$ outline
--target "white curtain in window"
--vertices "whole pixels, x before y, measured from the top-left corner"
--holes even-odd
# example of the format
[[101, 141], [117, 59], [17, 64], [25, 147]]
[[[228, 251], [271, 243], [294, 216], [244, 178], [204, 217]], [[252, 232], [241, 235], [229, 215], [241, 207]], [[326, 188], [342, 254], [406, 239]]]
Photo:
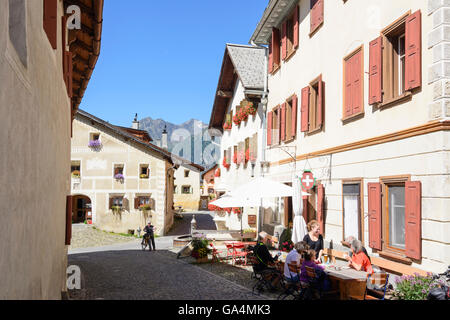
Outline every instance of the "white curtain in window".
[[344, 232], [345, 238], [352, 236], [358, 239], [359, 237], [359, 228], [358, 223], [359, 225], [358, 212], [359, 212], [358, 207], [358, 196], [354, 195], [355, 196], [344, 196]]

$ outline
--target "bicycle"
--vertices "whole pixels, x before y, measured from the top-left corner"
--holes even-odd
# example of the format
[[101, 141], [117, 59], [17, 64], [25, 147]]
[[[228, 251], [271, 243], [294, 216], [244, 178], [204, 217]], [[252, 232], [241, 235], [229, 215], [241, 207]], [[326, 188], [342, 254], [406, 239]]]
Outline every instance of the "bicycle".
[[151, 237], [147, 236], [144, 236], [144, 238], [142, 242], [141, 241], [142, 250], [145, 251], [145, 250], [147, 247], [147, 246], [149, 247], [149, 251], [151, 251], [151, 248], [149, 242], [149, 238]]

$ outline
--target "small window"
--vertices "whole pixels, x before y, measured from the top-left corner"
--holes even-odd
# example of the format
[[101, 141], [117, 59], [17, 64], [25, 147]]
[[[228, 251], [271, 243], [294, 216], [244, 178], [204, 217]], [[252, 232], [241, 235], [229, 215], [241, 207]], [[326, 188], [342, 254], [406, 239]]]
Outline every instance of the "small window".
[[189, 176], [190, 171], [189, 170], [185, 170], [184, 173], [184, 177], [186, 178], [190, 177]]
[[314, 131], [320, 129], [320, 121], [319, 116], [320, 118], [320, 112], [319, 108], [321, 107], [319, 99], [319, 81], [314, 81], [310, 86], [310, 94], [309, 115], [309, 131]]
[[398, 97], [405, 93], [405, 20], [399, 26], [385, 34], [384, 33], [383, 76], [383, 93], [384, 91], [383, 99], [390, 100]]
[[123, 179], [124, 175], [124, 165], [122, 164], [115, 164], [114, 166], [114, 170], [113, 175], [115, 179]]
[[150, 171], [149, 166], [148, 164], [141, 164], [140, 167], [140, 179], [148, 179], [150, 175]]
[[278, 106], [273, 110], [272, 123], [272, 145], [276, 145], [280, 143], [280, 107]]
[[71, 172], [72, 178], [80, 178], [81, 174], [81, 162], [79, 161], [72, 161], [71, 166]]
[[113, 209], [114, 207], [118, 207], [122, 208], [123, 206], [123, 196], [115, 196], [110, 198], [110, 209]]
[[182, 194], [192, 194], [192, 190], [191, 186], [183, 186], [182, 189]]
[[175, 195], [177, 192], [177, 187], [178, 186], [174, 185], [174, 190], [173, 191]]

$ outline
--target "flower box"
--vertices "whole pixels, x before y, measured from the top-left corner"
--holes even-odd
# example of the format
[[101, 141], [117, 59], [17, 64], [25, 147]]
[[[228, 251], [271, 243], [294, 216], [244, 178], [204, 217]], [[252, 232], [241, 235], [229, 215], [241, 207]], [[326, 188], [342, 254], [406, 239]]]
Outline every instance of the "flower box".
[[120, 174], [116, 174], [114, 177], [115, 179], [119, 181], [123, 181], [124, 179], [124, 175], [119, 173]]
[[97, 149], [101, 147], [102, 145], [100, 140], [91, 140], [90, 142], [89, 140], [88, 146], [93, 149]]
[[232, 122], [225, 122], [223, 126], [223, 129], [226, 130], [231, 130], [232, 128]]

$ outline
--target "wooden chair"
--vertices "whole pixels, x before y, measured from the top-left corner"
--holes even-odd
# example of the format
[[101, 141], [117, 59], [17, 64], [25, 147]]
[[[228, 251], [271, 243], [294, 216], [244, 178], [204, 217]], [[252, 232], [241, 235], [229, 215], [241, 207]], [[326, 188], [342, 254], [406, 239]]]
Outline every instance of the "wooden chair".
[[[364, 283], [365, 289], [366, 290], [362, 289], [363, 295], [352, 295], [348, 297], [352, 300], [384, 300], [386, 292], [388, 286], [389, 274], [382, 272], [384, 273], [375, 273], [371, 275], [369, 274], [367, 279]], [[377, 287], [382, 288], [379, 290], [375, 289], [371, 287]]]
[[335, 298], [339, 295], [339, 291], [337, 290], [322, 291], [320, 287], [319, 281], [315, 268], [311, 267], [305, 266], [306, 272], [309, 279], [309, 286], [311, 290], [316, 290], [319, 294], [319, 299], [326, 298]]
[[234, 247], [232, 243], [230, 243], [226, 242], [225, 245], [227, 249], [226, 259], [230, 259], [231, 258], [232, 260], [234, 252]]

